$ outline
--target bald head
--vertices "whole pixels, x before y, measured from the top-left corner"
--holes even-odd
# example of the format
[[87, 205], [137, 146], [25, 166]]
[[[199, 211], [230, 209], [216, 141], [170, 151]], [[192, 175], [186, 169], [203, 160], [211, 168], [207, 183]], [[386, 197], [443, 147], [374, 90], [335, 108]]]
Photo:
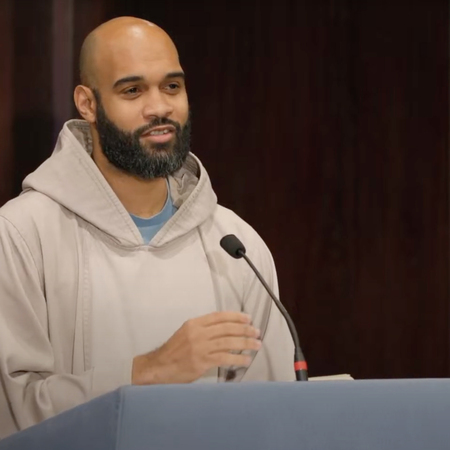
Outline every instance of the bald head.
[[151, 48], [158, 53], [166, 52], [169, 56], [178, 58], [177, 50], [173, 42], [166, 32], [156, 25], [148, 21], [132, 17], [118, 17], [102, 24], [91, 32], [84, 41], [81, 49], [79, 62], [80, 78], [82, 84], [92, 89], [97, 88], [100, 82], [102, 71], [109, 70], [111, 64], [114, 64], [114, 57], [121, 53], [127, 52], [127, 49], [133, 49], [137, 46]]

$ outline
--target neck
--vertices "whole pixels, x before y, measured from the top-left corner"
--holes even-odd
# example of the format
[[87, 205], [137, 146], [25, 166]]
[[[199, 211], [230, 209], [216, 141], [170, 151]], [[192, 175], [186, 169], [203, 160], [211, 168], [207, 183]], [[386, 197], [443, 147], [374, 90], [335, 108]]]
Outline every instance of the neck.
[[149, 218], [159, 213], [164, 207], [167, 197], [167, 183], [165, 178], [159, 178], [148, 180], [141, 179], [133, 175], [128, 174], [118, 169], [109, 162], [99, 147], [100, 146], [94, 144], [92, 157], [102, 174], [126, 209], [129, 213], [144, 218]]

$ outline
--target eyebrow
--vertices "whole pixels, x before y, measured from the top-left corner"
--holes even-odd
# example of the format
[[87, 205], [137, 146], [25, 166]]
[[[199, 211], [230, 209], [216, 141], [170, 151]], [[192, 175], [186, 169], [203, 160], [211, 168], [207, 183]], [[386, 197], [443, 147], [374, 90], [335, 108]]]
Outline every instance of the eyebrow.
[[121, 85], [128, 83], [142, 81], [144, 78], [141, 76], [126, 76], [128, 77], [124, 77], [118, 80], [114, 83], [113, 88], [114, 89]]
[[[131, 76], [124, 77], [118, 80], [114, 83], [113, 88], [114, 89], [121, 85], [128, 83], [144, 81], [144, 77], [142, 76], [133, 75]], [[185, 81], [185, 76], [184, 72], [178, 71], [180, 72], [171, 72], [167, 74], [166, 75], [164, 79], [181, 78]]]
[[167, 79], [176, 78], [183, 78], [181, 79], [185, 80], [185, 73], [181, 71], [177, 71], [179, 72], [172, 72], [168, 73], [165, 77], [166, 81]]

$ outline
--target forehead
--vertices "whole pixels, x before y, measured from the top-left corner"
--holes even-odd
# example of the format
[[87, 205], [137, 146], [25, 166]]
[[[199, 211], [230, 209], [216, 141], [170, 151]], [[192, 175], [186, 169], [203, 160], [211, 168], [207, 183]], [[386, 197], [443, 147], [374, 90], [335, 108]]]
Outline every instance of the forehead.
[[98, 82], [105, 87], [112, 87], [117, 80], [129, 76], [141, 76], [149, 82], [157, 82], [165, 77], [168, 73], [181, 71], [177, 50], [172, 42], [164, 37], [152, 38], [148, 36], [133, 35], [114, 39], [114, 37], [104, 43], [98, 54], [96, 67], [98, 75]]

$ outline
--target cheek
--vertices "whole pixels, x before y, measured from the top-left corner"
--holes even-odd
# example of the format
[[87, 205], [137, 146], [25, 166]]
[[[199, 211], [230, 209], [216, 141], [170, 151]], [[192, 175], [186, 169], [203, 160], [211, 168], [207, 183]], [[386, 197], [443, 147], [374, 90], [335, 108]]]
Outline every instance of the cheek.
[[112, 120], [116, 126], [125, 131], [131, 132], [142, 126], [145, 122], [142, 117], [142, 107], [136, 102], [126, 101], [128, 102], [118, 101], [112, 101], [108, 106], [104, 105], [107, 114], [110, 120]]
[[183, 95], [185, 96], [180, 96], [177, 103], [177, 115], [179, 119], [179, 122], [183, 125], [187, 122], [189, 114], [189, 107], [187, 95]]

